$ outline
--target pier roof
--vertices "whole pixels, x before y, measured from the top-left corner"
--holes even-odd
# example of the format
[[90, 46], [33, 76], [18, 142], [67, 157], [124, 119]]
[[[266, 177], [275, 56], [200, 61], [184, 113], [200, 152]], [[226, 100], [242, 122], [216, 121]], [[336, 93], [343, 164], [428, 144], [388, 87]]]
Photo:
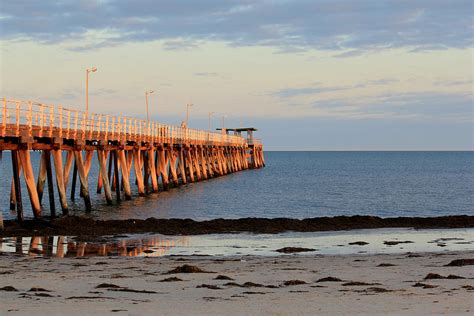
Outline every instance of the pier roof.
[[[242, 127], [240, 128], [225, 128], [225, 130], [230, 131], [242, 132], [243, 131], [257, 131], [257, 129], [253, 127]], [[216, 130], [222, 130], [222, 128], [216, 128]]]

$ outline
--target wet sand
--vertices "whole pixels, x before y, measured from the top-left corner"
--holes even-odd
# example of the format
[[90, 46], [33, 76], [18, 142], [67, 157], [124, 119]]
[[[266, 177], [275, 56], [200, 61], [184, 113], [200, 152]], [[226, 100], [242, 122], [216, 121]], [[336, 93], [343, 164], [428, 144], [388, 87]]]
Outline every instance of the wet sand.
[[99, 236], [116, 234], [153, 232], [168, 235], [187, 235], [210, 234], [243, 232], [275, 234], [288, 231], [301, 232], [333, 231], [340, 230], [402, 227], [409, 227], [422, 229], [435, 228], [474, 228], [474, 216], [461, 215], [459, 216], [425, 217], [407, 217], [385, 218], [370, 216], [349, 216], [327, 217], [300, 219], [280, 218], [269, 219], [263, 218], [219, 219], [204, 221], [197, 221], [190, 219], [161, 219], [151, 218], [144, 220], [135, 219], [121, 220], [97, 220], [85, 217], [67, 216], [50, 220], [27, 220], [21, 225], [16, 221], [5, 221], [5, 230], [0, 231], [0, 237], [18, 236], [53, 235]]
[[115, 314], [122, 315], [243, 315], [287, 315], [330, 314], [336, 315], [357, 314], [373, 315], [388, 314], [396, 315], [461, 314], [472, 314], [474, 310], [474, 250], [466, 252], [330, 256], [293, 254], [270, 257], [248, 256], [239, 257], [181, 256], [129, 258], [123, 257], [39, 258], [6, 254], [0, 255], [0, 315], [13, 315], [91, 315]]

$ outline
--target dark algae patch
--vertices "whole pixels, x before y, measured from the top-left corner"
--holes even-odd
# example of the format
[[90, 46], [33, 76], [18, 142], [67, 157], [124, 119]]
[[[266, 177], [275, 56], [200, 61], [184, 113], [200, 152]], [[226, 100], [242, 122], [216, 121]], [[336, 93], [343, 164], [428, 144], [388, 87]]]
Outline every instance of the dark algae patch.
[[342, 286], [367, 286], [376, 285], [380, 285], [380, 283], [371, 283], [356, 281], [351, 281], [349, 282], [343, 283]]
[[175, 277], [171, 277], [158, 281], [161, 282], [176, 282], [183, 281], [182, 279]]
[[189, 265], [185, 264], [186, 265], [176, 267], [176, 268], [171, 270], [165, 273], [168, 274], [187, 273], [216, 273], [214, 272], [206, 271], [196, 266]]
[[474, 265], [474, 259], [456, 259], [447, 264], [446, 266], [455, 266], [460, 267], [458, 266]]
[[435, 273], [428, 273], [425, 277], [424, 279], [426, 280], [431, 279], [465, 279], [465, 277], [460, 276], [451, 274], [447, 276], [443, 276], [439, 274]]
[[370, 243], [363, 241], [358, 241], [354, 242], [350, 242], [349, 245], [355, 245], [362, 246], [367, 245]]
[[325, 277], [320, 279], [319, 278], [316, 282], [318, 283], [323, 282], [341, 282], [343, 281], [339, 278], [335, 277]]
[[1, 291], [12, 292], [16, 292], [18, 291], [15, 287], [11, 286], [3, 286], [5, 287], [1, 287], [0, 290]]
[[315, 249], [310, 248], [294, 247], [286, 247], [282, 248], [275, 250], [276, 252], [285, 253], [290, 253], [307, 252], [311, 252], [317, 250]]
[[438, 287], [439, 286], [424, 283], [418, 282], [411, 286], [414, 287], [420, 287], [424, 289], [429, 289]]
[[106, 283], [102, 283], [100, 284], [95, 287], [96, 289], [105, 288], [122, 288], [119, 286], [114, 284]]
[[202, 285], [198, 285], [197, 288], [205, 288], [214, 290], [218, 290], [222, 289], [222, 288], [216, 285], [204, 284], [200, 284]]
[[401, 244], [415, 243], [412, 241], [384, 241], [384, 244], [389, 246]]
[[[151, 232], [169, 235], [191, 235], [225, 233], [251, 232], [256, 233], [278, 233], [290, 231], [303, 232], [331, 231], [357, 229], [406, 227], [431, 229], [438, 228], [474, 228], [474, 216], [460, 215], [458, 216], [426, 217], [407, 217], [385, 218], [373, 216], [351, 216], [321, 217], [301, 219], [281, 218], [252, 218], [230, 219], [218, 219], [203, 221], [197, 221], [190, 219], [161, 219], [151, 218], [144, 220], [137, 219], [117, 220], [97, 220], [90, 218], [78, 216], [65, 216], [54, 219], [25, 220], [21, 224], [14, 220], [4, 221], [4, 230], [0, 231], [0, 237], [43, 235], [47, 236], [56, 235], [74, 235], [79, 237]], [[388, 241], [389, 245], [399, 244], [401, 241]]]
[[287, 280], [289, 281], [284, 281], [283, 285], [285, 286], [289, 286], [300, 285], [306, 284], [308, 283], [302, 280]]
[[234, 279], [225, 275], [218, 275], [218, 276], [213, 279], [215, 280], [234, 280]]

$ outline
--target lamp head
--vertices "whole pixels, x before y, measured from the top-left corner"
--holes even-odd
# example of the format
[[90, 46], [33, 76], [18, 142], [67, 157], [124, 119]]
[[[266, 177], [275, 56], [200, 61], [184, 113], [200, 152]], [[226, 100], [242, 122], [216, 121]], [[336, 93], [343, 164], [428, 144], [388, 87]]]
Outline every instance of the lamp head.
[[97, 70], [97, 68], [96, 67], [92, 67], [91, 72], [96, 72]]

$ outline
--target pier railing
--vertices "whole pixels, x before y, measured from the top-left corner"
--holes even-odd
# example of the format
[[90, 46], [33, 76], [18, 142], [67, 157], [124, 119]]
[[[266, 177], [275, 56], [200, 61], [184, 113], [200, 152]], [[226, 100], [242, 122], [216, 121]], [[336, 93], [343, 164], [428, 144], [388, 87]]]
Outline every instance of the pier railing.
[[[4, 98], [1, 105], [1, 114], [0, 137], [57, 137], [65, 139], [88, 141], [116, 141], [125, 142], [129, 141], [155, 143], [184, 144], [188, 143], [199, 144], [241, 146], [247, 144], [251, 145], [244, 137], [200, 130], [170, 125], [124, 116], [109, 115], [86, 112], [68, 108], [29, 101], [11, 100]], [[252, 144], [259, 144], [259, 140], [253, 139]]]

